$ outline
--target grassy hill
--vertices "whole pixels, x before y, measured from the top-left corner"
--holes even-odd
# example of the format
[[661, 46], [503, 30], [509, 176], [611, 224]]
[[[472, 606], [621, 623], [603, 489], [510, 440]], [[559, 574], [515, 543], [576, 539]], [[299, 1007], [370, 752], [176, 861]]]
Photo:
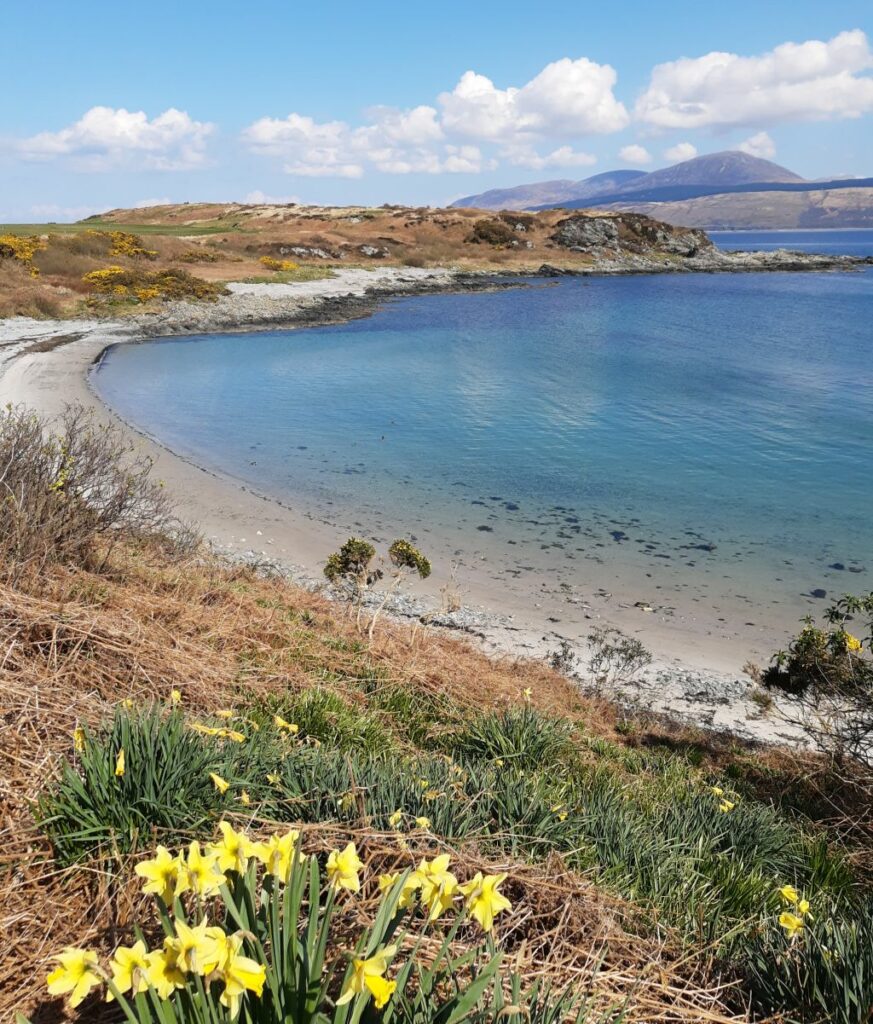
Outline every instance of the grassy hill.
[[[242, 1021], [387, 1020], [426, 1022], [719, 1022], [775, 1019], [863, 1024], [873, 1003], [872, 835], [869, 781], [845, 767], [626, 715], [541, 663], [493, 658], [437, 630], [382, 621], [370, 639], [351, 608], [296, 587], [268, 569], [223, 563], [174, 523], [160, 491], [114, 437], [77, 420], [61, 445], [48, 425], [13, 409], [0, 422], [0, 464], [23, 498], [0, 516], [2, 799], [0, 901], [6, 952], [0, 968], [0, 1011], [34, 1020], [226, 1021], [230, 964], [240, 957]], [[220, 967], [198, 966], [181, 923], [204, 919], [232, 949]], [[144, 956], [145, 949], [176, 958], [166, 999], [118, 958]], [[98, 481], [132, 496], [95, 520], [91, 500]], [[166, 904], [142, 890], [162, 857], [172, 866]], [[46, 479], [39, 469], [74, 451], [99, 454]], [[76, 963], [88, 966], [74, 1010], [61, 997]], [[355, 996], [355, 957], [379, 978]], [[114, 955], [117, 1000], [107, 1005], [103, 978]]]

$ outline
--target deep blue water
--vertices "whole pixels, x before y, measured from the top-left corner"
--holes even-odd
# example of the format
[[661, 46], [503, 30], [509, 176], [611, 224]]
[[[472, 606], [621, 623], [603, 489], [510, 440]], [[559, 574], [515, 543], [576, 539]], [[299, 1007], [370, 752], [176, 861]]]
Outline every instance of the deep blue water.
[[873, 269], [855, 273], [649, 276], [560, 280], [502, 292], [418, 297], [392, 302], [370, 318], [336, 327], [164, 340], [112, 349], [96, 376], [99, 391], [120, 413], [167, 444], [337, 524], [337, 529], [424, 536], [450, 553], [484, 551], [492, 564], [551, 572], [560, 580], [595, 579], [597, 565], [622, 566], [627, 586], [644, 577], [683, 587], [705, 581], [709, 596], [765, 592], [789, 599], [835, 576], [827, 586], [841, 592], [873, 584]]
[[816, 253], [873, 256], [873, 229], [847, 229], [838, 231], [816, 230], [753, 231], [713, 231], [708, 234], [718, 246], [726, 250], [771, 250], [783, 248]]

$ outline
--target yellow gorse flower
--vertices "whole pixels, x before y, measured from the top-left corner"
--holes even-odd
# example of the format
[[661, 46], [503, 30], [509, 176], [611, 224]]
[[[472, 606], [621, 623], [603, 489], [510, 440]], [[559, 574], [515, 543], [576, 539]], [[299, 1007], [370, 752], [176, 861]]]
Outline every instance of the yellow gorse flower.
[[135, 873], [146, 881], [142, 891], [159, 896], [167, 906], [171, 907], [175, 897], [188, 889], [187, 869], [180, 857], [171, 855], [165, 846], [159, 845], [154, 858], [138, 863], [134, 869]]
[[334, 850], [329, 855], [326, 867], [328, 877], [333, 888], [337, 890], [342, 889], [357, 893], [360, 889], [360, 881], [357, 872], [364, 866], [357, 854], [355, 844], [351, 841], [343, 851]]
[[848, 651], [856, 653], [862, 650], [862, 643], [858, 638], [851, 634], [845, 633], [845, 639], [846, 647]]
[[74, 947], [68, 947], [54, 957], [60, 965], [46, 977], [46, 984], [51, 995], [67, 995], [70, 1007], [75, 1008], [82, 1002], [92, 989], [101, 982], [96, 952]]
[[[118, 947], [110, 964], [112, 975], [112, 983], [121, 994], [131, 991], [134, 995], [147, 990], [149, 985], [148, 974], [150, 964], [145, 944], [139, 939], [132, 947]], [[107, 1001], [112, 1001], [115, 997], [111, 988], [106, 997]]]
[[458, 887], [465, 898], [466, 906], [471, 915], [480, 925], [486, 933], [493, 930], [495, 916], [505, 910], [511, 909], [511, 903], [498, 889], [508, 874], [486, 875], [478, 872], [471, 881]]
[[396, 982], [389, 981], [384, 978], [389, 962], [397, 952], [397, 946], [392, 945], [381, 947], [368, 959], [354, 959], [352, 974], [344, 984], [336, 1005], [339, 1006], [349, 1002], [358, 995], [368, 993], [373, 996], [375, 1008], [380, 1009], [384, 1007], [396, 988]]

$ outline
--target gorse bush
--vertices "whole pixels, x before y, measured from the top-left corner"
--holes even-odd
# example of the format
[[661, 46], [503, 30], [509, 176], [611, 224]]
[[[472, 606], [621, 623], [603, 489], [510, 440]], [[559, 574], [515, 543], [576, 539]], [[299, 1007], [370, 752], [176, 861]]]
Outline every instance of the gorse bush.
[[96, 423], [92, 415], [79, 406], [71, 406], [55, 420], [49, 420], [18, 407], [9, 406], [0, 413], [0, 570], [10, 581], [55, 562], [91, 567], [106, 558], [113, 540], [122, 534], [135, 537], [171, 534], [177, 525], [168, 499], [160, 484], [151, 478], [151, 461], [136, 452], [116, 427]]

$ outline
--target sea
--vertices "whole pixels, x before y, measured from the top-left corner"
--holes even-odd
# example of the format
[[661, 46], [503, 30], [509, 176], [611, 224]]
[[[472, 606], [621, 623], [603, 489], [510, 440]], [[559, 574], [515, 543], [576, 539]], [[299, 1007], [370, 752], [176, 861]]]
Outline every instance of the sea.
[[[756, 622], [778, 607], [785, 621], [822, 611], [832, 596], [873, 590], [873, 266], [855, 272], [719, 274], [533, 279], [500, 291], [410, 297], [389, 302], [368, 318], [326, 327], [163, 339], [110, 349], [94, 378], [99, 393], [121, 416], [177, 452], [335, 528], [338, 543], [352, 532], [387, 542], [397, 535], [413, 539], [442, 565], [487, 565], [496, 585], [606, 592], [651, 602], [682, 616], [701, 605], [718, 617], [741, 613]], [[717, 233], [712, 238], [725, 249], [785, 248], [873, 255], [873, 231]]]

